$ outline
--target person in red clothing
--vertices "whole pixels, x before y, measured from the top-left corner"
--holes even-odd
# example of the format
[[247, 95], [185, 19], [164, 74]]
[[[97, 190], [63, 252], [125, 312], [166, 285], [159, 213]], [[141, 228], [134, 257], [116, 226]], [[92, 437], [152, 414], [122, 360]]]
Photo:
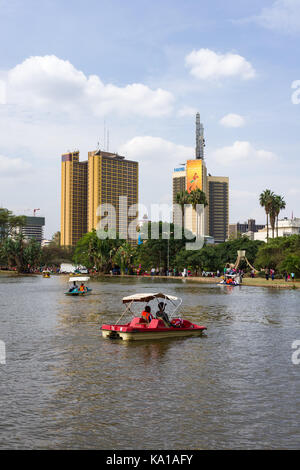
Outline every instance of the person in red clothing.
[[141, 316], [147, 323], [150, 323], [153, 318], [153, 315], [151, 313], [151, 307], [147, 305], [142, 313]]

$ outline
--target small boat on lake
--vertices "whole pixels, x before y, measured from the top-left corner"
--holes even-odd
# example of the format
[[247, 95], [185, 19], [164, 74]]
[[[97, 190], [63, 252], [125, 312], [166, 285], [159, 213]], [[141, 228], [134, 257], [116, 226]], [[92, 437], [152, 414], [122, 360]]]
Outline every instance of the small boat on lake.
[[242, 283], [241, 275], [239, 273], [235, 273], [229, 274], [229, 273], [224, 275], [224, 279], [217, 285], [224, 286], [240, 286]]
[[43, 278], [50, 278], [50, 273], [51, 275], [50, 271], [44, 271], [42, 272]]
[[[175, 317], [175, 313], [183, 302], [180, 298], [161, 293], [141, 293], [122, 298], [122, 302], [127, 305], [119, 320], [114, 324], [103, 324], [101, 328], [103, 337], [110, 339], [120, 339], [128, 341], [133, 340], [142, 340], [168, 338], [191, 336], [200, 336], [206, 330], [206, 326], [200, 326], [181, 318]], [[141, 317], [130, 310], [135, 303], [147, 303]], [[156, 314], [156, 319], [149, 311], [148, 303], [157, 300], [159, 310]], [[131, 315], [132, 319], [126, 323], [121, 323], [122, 318], [127, 314]], [[168, 314], [164, 311], [167, 305], [174, 310]], [[161, 302], [162, 299], [170, 303]]]
[[81, 277], [75, 276], [77, 277], [70, 277], [69, 280], [70, 287], [68, 291], [64, 293], [66, 294], [64, 295], [75, 296], [83, 296], [91, 293], [92, 289], [88, 287], [85, 285], [90, 279], [90, 277]]

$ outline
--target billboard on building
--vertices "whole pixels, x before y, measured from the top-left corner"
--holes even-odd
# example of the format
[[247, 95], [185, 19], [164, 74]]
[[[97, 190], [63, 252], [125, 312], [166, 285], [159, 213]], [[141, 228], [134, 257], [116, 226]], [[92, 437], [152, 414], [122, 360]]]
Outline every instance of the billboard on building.
[[186, 170], [186, 188], [189, 193], [194, 190], [198, 188], [202, 190], [203, 190], [202, 179], [203, 181], [202, 175], [203, 169], [202, 164], [202, 160], [198, 159], [199, 160], [189, 160], [187, 161]]

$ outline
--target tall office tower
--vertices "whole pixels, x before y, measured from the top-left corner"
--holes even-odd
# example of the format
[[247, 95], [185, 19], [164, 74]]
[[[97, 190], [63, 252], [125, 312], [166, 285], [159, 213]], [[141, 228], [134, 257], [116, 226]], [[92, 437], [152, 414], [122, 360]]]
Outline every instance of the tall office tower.
[[[194, 190], [198, 189], [202, 190], [206, 195], [207, 191], [207, 170], [205, 162], [203, 159], [197, 159], [195, 160], [187, 160], [186, 169], [186, 189], [188, 193]], [[195, 210], [191, 208], [187, 208], [187, 211], [185, 224], [186, 228], [196, 235], [199, 236], [204, 236], [208, 233], [207, 230], [207, 210], [206, 207], [201, 215], [200, 225], [197, 219], [197, 214]]]
[[[174, 168], [173, 175], [172, 174], [173, 198], [173, 204], [177, 204], [177, 194], [182, 192], [186, 190], [186, 171], [185, 167], [181, 167], [177, 168]], [[176, 225], [183, 225], [183, 223], [181, 215], [174, 211], [173, 216], [173, 223]]]
[[208, 219], [209, 235], [213, 237], [216, 244], [217, 243], [223, 242], [229, 237], [229, 178], [225, 177], [207, 176], [207, 182], [208, 188], [207, 192], [208, 206], [208, 212], [209, 216]]
[[88, 161], [79, 162], [79, 151], [66, 153], [62, 155], [61, 170], [61, 246], [74, 246], [78, 241], [87, 231], [87, 199]]
[[[124, 157], [117, 154], [97, 150], [88, 153], [88, 231], [97, 228], [100, 218], [97, 214], [98, 207], [104, 204], [110, 204], [114, 206], [116, 214], [116, 231], [125, 237], [128, 233], [128, 225], [139, 215], [135, 214], [128, 216], [128, 208], [134, 204], [138, 204], [138, 162], [127, 160]], [[129, 242], [134, 243], [133, 238], [137, 238], [137, 233], [135, 230], [129, 234]], [[127, 201], [123, 198], [120, 205], [120, 196], [127, 196]], [[109, 213], [107, 217], [112, 217]]]
[[205, 144], [204, 133], [204, 129], [203, 125], [200, 121], [200, 114], [199, 111], [196, 115], [196, 142], [195, 155], [196, 159], [200, 159], [203, 160], [204, 158], [204, 150]]
[[43, 239], [43, 228], [45, 225], [45, 218], [43, 217], [29, 216], [25, 216], [25, 221], [26, 219], [25, 225], [22, 227], [21, 231], [24, 236], [27, 240], [32, 239], [36, 240], [39, 244], [41, 244]]

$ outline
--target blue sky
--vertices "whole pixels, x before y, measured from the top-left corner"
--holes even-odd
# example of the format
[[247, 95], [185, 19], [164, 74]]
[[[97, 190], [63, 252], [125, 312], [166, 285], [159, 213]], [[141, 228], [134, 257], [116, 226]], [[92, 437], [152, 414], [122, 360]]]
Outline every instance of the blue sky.
[[205, 128], [207, 165], [209, 173], [230, 177], [230, 222], [243, 221], [252, 217], [264, 223], [264, 214], [258, 203], [259, 193], [267, 187], [285, 197], [288, 206], [282, 215], [300, 216], [299, 207], [300, 186], [299, 143], [300, 106], [292, 103], [292, 83], [300, 78], [299, 64], [300, 0], [237, 1], [167, 0], [153, 1], [137, 0], [41, 0], [0, 0], [0, 205], [28, 214], [32, 208], [39, 208], [46, 219], [46, 236], [50, 236], [60, 228], [60, 154], [79, 147], [82, 160], [86, 159], [88, 150], [95, 150], [98, 140], [104, 146], [104, 125], [109, 131], [110, 151], [118, 151], [140, 162], [140, 201], [147, 205], [153, 202], [171, 202], [171, 176], [173, 168], [181, 162], [194, 156], [194, 130], [195, 112], [199, 111]]

